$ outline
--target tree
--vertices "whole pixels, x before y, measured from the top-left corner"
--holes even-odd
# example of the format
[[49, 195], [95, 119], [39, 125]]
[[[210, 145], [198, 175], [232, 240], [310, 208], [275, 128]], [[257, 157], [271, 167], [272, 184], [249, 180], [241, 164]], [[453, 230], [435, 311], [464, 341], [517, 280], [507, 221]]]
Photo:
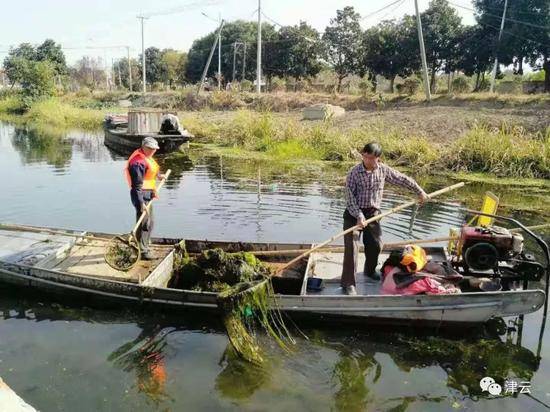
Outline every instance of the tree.
[[325, 46], [324, 54], [327, 61], [334, 69], [337, 76], [337, 92], [341, 91], [342, 80], [347, 76], [354, 73], [359, 70], [362, 31], [359, 22], [360, 16], [350, 5], [341, 10], [337, 10], [337, 17], [330, 20], [330, 26], [326, 27], [325, 31], [322, 38]]
[[52, 65], [56, 75], [62, 75], [66, 74], [68, 70], [66, 63], [65, 56], [62, 50], [61, 45], [56, 44], [53, 40], [47, 39], [40, 45], [36, 49], [36, 61], [49, 61]]
[[[161, 50], [155, 47], [150, 47], [145, 50], [146, 78], [147, 83], [152, 84], [158, 82], [164, 82], [167, 78], [167, 68], [162, 58], [162, 54]], [[140, 64], [140, 77], [142, 76], [143, 66], [142, 68]], [[142, 62], [142, 58], [140, 55], [139, 61]]]
[[322, 67], [319, 58], [322, 52], [322, 47], [319, 32], [304, 22], [300, 22], [298, 25], [281, 27], [277, 34], [277, 41], [273, 42], [274, 54], [273, 58], [269, 59], [269, 63], [274, 69], [274, 74], [281, 77], [290, 76], [297, 80], [308, 77], [314, 76], [319, 73]]
[[466, 76], [476, 76], [474, 91], [479, 91], [483, 79], [486, 72], [490, 69], [493, 50], [493, 40], [487, 29], [479, 25], [465, 27], [458, 42], [460, 45], [460, 53], [456, 68], [463, 71]]
[[[61, 46], [56, 44], [53, 40], [48, 39], [35, 49], [30, 43], [21, 43], [18, 47], [11, 49], [4, 61], [3, 66], [12, 85], [22, 82], [24, 77], [29, 75], [29, 69], [33, 66], [33, 70], [37, 69], [30, 63], [35, 62], [48, 62], [53, 70], [54, 75], [59, 75], [66, 74], [67, 68], [65, 61], [65, 57], [61, 49]], [[44, 66], [36, 66], [42, 67], [41, 71], [45, 72]]]
[[445, 67], [445, 63], [450, 63], [457, 46], [456, 41], [462, 30], [461, 19], [454, 8], [450, 6], [447, 0], [432, 0], [429, 5], [429, 8], [425, 11], [421, 15], [428, 67], [431, 71], [430, 88], [434, 93], [436, 76], [438, 71]]
[[28, 66], [28, 61], [36, 61], [36, 51], [32, 45], [28, 43], [22, 43], [17, 47], [10, 50], [8, 55], [4, 60], [3, 67], [12, 86], [15, 84], [20, 82], [24, 73]]
[[[225, 24], [222, 33], [222, 54], [221, 65], [222, 77], [226, 79], [232, 79], [233, 67], [233, 43], [238, 42], [246, 42], [246, 61], [243, 61], [242, 46], [236, 58], [236, 72], [241, 74], [243, 65], [245, 65], [245, 78], [252, 79], [256, 74], [256, 50], [257, 23], [239, 20]], [[218, 31], [216, 30], [203, 37], [194, 41], [187, 55], [187, 62], [185, 74], [185, 80], [193, 82], [198, 82], [200, 78]], [[262, 68], [264, 76], [273, 76], [273, 64], [271, 48], [277, 40], [277, 33], [274, 27], [267, 23], [262, 23]], [[206, 77], [215, 77], [217, 72], [218, 50], [217, 45]]]
[[[128, 64], [128, 58], [122, 58], [118, 60], [114, 63], [115, 76], [118, 78], [120, 72], [120, 79], [122, 83], [122, 87], [129, 89], [130, 85], [129, 79]], [[133, 91], [139, 90], [140, 80], [140, 65], [136, 59], [132, 58], [130, 60], [132, 80], [132, 85]]]
[[380, 75], [390, 80], [390, 89], [393, 94], [395, 76], [405, 77], [410, 75], [415, 71], [419, 69], [418, 44], [415, 22], [410, 16], [407, 16], [399, 21], [393, 20], [384, 21], [366, 30], [363, 36], [363, 47], [362, 64], [364, 68], [368, 69], [370, 78], [373, 82], [376, 90], [376, 75]]
[[165, 69], [165, 77], [164, 81], [168, 83], [170, 88], [172, 88], [174, 82], [178, 81], [180, 77], [179, 70], [184, 69], [185, 66], [182, 67], [181, 60], [185, 58], [185, 54], [172, 49], [163, 49], [161, 59]]
[[54, 82], [55, 70], [54, 65], [48, 61], [27, 61], [27, 65], [21, 77], [20, 82], [23, 92], [23, 102], [26, 107], [29, 107], [31, 103], [45, 97], [49, 97], [53, 95], [55, 91], [55, 86]]
[[102, 67], [101, 61], [88, 56], [85, 56], [76, 63], [74, 67], [70, 69], [70, 77], [75, 80], [79, 85], [87, 87], [92, 91], [102, 84], [106, 83], [106, 74]]
[[186, 79], [185, 75], [188, 61], [188, 57], [187, 53], [182, 53], [179, 60], [177, 70], [176, 69], [177, 76], [177, 80], [180, 84], [184, 85], [185, 84], [187, 79]]
[[523, 64], [525, 59], [536, 70], [545, 70], [545, 90], [550, 92], [550, 3], [546, 0], [516, 0], [508, 2], [504, 29], [501, 41], [497, 44], [497, 39], [504, 6], [504, 0], [475, 0], [474, 5], [477, 13], [476, 17], [479, 24], [488, 30], [493, 30], [493, 48], [498, 54], [498, 62], [506, 65], [514, 63], [516, 74], [523, 74]]

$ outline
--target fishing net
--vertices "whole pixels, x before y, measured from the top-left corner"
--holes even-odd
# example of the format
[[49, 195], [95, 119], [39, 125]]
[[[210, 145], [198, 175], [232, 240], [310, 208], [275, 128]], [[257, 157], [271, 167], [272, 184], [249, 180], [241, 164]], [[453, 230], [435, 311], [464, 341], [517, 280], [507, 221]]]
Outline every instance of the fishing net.
[[111, 239], [108, 243], [104, 257], [108, 265], [117, 270], [126, 271], [130, 270], [140, 259], [140, 250], [136, 240], [132, 235], [127, 239], [118, 236]]
[[176, 283], [177, 288], [214, 292], [218, 292], [218, 303], [229, 339], [236, 351], [245, 359], [256, 364], [260, 364], [265, 360], [265, 356], [258, 343], [257, 336], [257, 329], [261, 328], [285, 350], [290, 350], [289, 343], [294, 343], [280, 313], [271, 281], [269, 268], [253, 255], [245, 252], [233, 253], [227, 253], [219, 249], [210, 249], [203, 252], [195, 258], [191, 258], [183, 249], [177, 258]]

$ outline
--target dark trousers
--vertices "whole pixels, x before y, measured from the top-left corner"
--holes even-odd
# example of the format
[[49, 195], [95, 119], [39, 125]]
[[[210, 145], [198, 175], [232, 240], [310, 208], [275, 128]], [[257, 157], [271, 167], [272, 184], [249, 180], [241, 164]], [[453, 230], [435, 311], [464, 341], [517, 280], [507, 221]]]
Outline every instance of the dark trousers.
[[[381, 239], [382, 233], [380, 223], [377, 221], [368, 224], [362, 231], [355, 231], [344, 236], [344, 258], [342, 271], [341, 284], [342, 287], [355, 286], [355, 274], [357, 271], [358, 241], [361, 233], [363, 234], [363, 239], [365, 258], [364, 275], [374, 275], [382, 245]], [[357, 224], [357, 219], [350, 214], [346, 209], [343, 216], [343, 227], [345, 231]], [[366, 219], [374, 216], [380, 213], [377, 209], [362, 209]]]
[[[151, 235], [153, 228], [154, 224], [153, 213], [153, 205], [151, 205], [147, 214], [140, 225], [140, 226], [136, 232], [136, 236], [138, 241], [141, 253], [148, 253]], [[154, 194], [152, 191], [144, 190], [143, 193], [143, 199], [146, 206], [153, 198]], [[135, 209], [136, 213], [136, 222], [140, 217], [142, 213], [140, 204], [132, 197], [132, 203]]]

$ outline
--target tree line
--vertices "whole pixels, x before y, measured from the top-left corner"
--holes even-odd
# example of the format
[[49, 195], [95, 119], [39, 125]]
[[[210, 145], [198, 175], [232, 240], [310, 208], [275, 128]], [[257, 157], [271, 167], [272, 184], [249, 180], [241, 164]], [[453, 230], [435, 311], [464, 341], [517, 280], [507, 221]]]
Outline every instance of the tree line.
[[[362, 16], [351, 6], [336, 11], [336, 15], [322, 33], [304, 22], [291, 26], [276, 26], [270, 23], [262, 23], [262, 74], [268, 83], [275, 77], [292, 78], [297, 81], [313, 77], [324, 69], [333, 70], [337, 79], [336, 90], [341, 91], [343, 79], [351, 75], [366, 76], [375, 89], [377, 77], [381, 76], [389, 80], [392, 92], [396, 77], [407, 78], [420, 72], [420, 55], [415, 15], [405, 15], [398, 19], [384, 20], [364, 31], [361, 26]], [[513, 66], [514, 74], [523, 75], [526, 63], [535, 71], [544, 70], [545, 91], [550, 91], [550, 2], [546, 0], [515, 0], [509, 2], [503, 34], [499, 42], [499, 29], [505, 0], [473, 0], [476, 25], [464, 25], [454, 6], [463, 7], [448, 0], [432, 0], [421, 16], [431, 88], [435, 92], [437, 74], [459, 72], [475, 78], [475, 90], [481, 89], [497, 55], [500, 64]], [[32, 76], [33, 69], [47, 72], [52, 75], [67, 76], [92, 89], [102, 82], [105, 74], [93, 59], [85, 57], [72, 67], [67, 68], [61, 47], [48, 40], [35, 49], [26, 43], [12, 50], [4, 61], [4, 69], [11, 82], [24, 84], [25, 76]], [[145, 50], [147, 82], [152, 85], [159, 83], [169, 85], [195, 83], [199, 81], [211, 48], [218, 34], [214, 31], [196, 40], [187, 53], [153, 47]], [[250, 80], [256, 79], [257, 22], [239, 20], [225, 24], [221, 36], [221, 74], [224, 82]], [[129, 66], [135, 90], [139, 90], [142, 71], [140, 55], [139, 59], [118, 59], [112, 67], [114, 82], [129, 88]], [[207, 74], [209, 78], [217, 76], [218, 49], [217, 45]]]

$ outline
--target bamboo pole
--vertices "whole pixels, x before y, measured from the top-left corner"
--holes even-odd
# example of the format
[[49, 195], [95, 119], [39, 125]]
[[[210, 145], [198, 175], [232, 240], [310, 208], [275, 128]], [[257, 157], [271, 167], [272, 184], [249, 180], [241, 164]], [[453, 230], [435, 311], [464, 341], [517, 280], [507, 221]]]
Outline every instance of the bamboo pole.
[[[360, 225], [356, 225], [337, 234], [325, 241], [308, 250], [290, 261], [278, 270], [274, 275], [278, 275], [291, 266], [316, 251], [322, 248], [328, 244], [341, 237], [356, 230], [364, 228]], [[404, 209], [418, 203], [418, 200], [414, 200], [402, 204], [402, 205], [395, 207], [388, 211], [370, 218], [365, 221], [365, 226], [371, 223], [379, 220], [389, 215]], [[429, 199], [459, 188], [464, 186], [464, 182], [458, 183], [428, 194], [427, 197]]]

